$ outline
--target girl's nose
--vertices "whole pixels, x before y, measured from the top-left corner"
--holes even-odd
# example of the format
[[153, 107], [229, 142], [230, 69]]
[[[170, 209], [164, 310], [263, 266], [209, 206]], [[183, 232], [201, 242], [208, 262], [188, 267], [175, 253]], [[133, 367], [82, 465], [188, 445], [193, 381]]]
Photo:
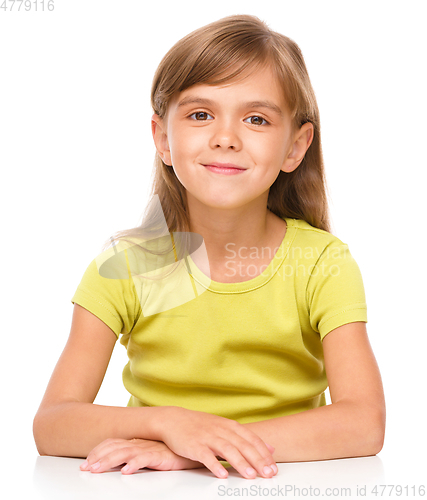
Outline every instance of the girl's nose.
[[222, 148], [227, 149], [240, 150], [242, 146], [242, 141], [235, 129], [229, 125], [222, 125], [218, 124], [213, 131], [212, 136], [210, 140], [210, 146], [213, 148]]

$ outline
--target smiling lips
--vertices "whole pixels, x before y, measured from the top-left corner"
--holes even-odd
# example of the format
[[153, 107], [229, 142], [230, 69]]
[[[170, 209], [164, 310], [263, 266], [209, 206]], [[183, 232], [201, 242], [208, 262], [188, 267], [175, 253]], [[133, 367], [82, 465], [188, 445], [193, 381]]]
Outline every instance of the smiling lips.
[[230, 175], [238, 174], [243, 172], [247, 169], [245, 169], [237, 165], [232, 164], [228, 163], [213, 163], [208, 165], [204, 165], [207, 169], [215, 173]]

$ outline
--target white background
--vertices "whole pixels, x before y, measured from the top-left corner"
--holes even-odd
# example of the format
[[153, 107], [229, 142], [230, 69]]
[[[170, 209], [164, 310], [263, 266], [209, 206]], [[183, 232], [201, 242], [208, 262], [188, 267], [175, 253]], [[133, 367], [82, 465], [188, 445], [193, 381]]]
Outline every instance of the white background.
[[[382, 373], [387, 405], [387, 436], [381, 457], [401, 457], [417, 455], [421, 461], [426, 443], [424, 401], [426, 329], [425, 202], [426, 75], [425, 64], [426, 45], [424, 5], [422, 1], [237, 1], [163, 1], [159, 2], [96, 0], [54, 1], [54, 11], [26, 12], [15, 4], [12, 12], [0, 9], [0, 143], [1, 185], [2, 333], [1, 367], [3, 424], [2, 475], [33, 467], [37, 454], [32, 435], [32, 422], [52, 371], [68, 337], [73, 307], [70, 300], [89, 262], [99, 253], [102, 244], [114, 231], [138, 225], [148, 196], [154, 155], [150, 126], [150, 87], [155, 68], [169, 48], [190, 31], [229, 14], [256, 14], [272, 28], [294, 39], [302, 49], [320, 108], [324, 154], [335, 235], [347, 243], [362, 272], [368, 304], [368, 333]], [[121, 372], [127, 358], [124, 348], [118, 343], [96, 403], [125, 407], [129, 397], [121, 383]]]

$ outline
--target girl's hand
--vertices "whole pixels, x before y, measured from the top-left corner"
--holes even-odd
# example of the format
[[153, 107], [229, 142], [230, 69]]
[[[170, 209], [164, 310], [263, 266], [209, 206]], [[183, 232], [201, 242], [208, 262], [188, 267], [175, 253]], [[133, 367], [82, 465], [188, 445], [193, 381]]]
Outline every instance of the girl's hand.
[[257, 435], [241, 424], [236, 421], [207, 413], [185, 409], [180, 407], [164, 407], [164, 417], [159, 422], [159, 427], [157, 433], [162, 441], [176, 454], [202, 463], [219, 478], [227, 477], [227, 471], [219, 462], [217, 458], [228, 461], [244, 478], [255, 478], [258, 472], [261, 476], [270, 478], [276, 474], [278, 470], [272, 455], [274, 448], [266, 443]]
[[168, 448], [163, 442], [140, 439], [107, 439], [94, 448], [89, 454], [85, 462], [79, 467], [83, 471], [87, 471], [99, 473], [121, 465], [128, 464], [120, 470], [124, 474], [131, 474], [142, 468], [147, 468], [166, 471], [199, 468], [204, 466], [202, 464], [177, 455]]

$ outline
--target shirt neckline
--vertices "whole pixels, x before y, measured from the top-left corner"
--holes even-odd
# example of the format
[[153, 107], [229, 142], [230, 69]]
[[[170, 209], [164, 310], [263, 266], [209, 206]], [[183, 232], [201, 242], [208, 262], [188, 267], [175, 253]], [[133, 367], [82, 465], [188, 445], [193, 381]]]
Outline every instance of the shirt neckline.
[[189, 254], [188, 261], [191, 277], [201, 285], [208, 290], [218, 293], [238, 293], [250, 291], [260, 287], [270, 281], [277, 272], [284, 260], [295, 237], [297, 228], [294, 219], [286, 218], [281, 218], [286, 221], [287, 229], [285, 235], [278, 249], [266, 269], [259, 275], [249, 280], [235, 283], [223, 283], [215, 281], [201, 271], [194, 262]]

